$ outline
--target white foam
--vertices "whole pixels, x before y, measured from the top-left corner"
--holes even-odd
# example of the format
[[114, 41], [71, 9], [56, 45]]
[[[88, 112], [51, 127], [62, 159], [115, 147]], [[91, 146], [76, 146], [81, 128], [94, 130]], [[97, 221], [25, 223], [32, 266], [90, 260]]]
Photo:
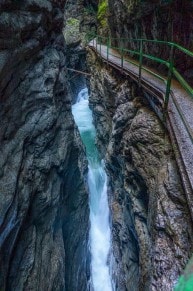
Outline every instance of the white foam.
[[91, 258], [91, 274], [94, 291], [112, 291], [112, 284], [109, 271], [108, 258], [110, 247], [110, 236], [109, 213], [109, 209], [107, 195], [107, 178], [102, 161], [99, 160], [97, 150], [94, 143], [95, 135], [95, 129], [92, 122], [92, 114], [88, 104], [88, 89], [84, 89], [78, 94], [77, 103], [73, 107], [72, 111], [84, 143], [87, 149], [87, 154], [89, 165], [88, 181], [90, 196], [90, 221], [91, 225], [90, 234]]

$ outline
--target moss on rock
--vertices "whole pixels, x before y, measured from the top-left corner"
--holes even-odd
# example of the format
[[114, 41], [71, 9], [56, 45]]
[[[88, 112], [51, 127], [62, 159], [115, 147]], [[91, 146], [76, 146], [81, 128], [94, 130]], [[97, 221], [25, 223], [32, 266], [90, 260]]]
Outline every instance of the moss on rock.
[[81, 41], [80, 31], [79, 26], [80, 28], [80, 20], [76, 18], [68, 18], [66, 22], [66, 25], [63, 32], [64, 32], [64, 36], [66, 41], [66, 44], [69, 45], [76, 44]]

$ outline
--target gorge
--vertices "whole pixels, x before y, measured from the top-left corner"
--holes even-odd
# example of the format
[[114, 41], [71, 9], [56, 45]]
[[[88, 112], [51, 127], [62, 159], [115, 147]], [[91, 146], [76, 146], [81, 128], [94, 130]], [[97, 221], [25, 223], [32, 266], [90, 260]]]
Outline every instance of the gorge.
[[[175, 287], [193, 252], [193, 226], [191, 209], [176, 158], [176, 149], [172, 144], [169, 132], [146, 98], [147, 92], [134, 80], [100, 57], [98, 53], [87, 44], [98, 35], [110, 39], [113, 46], [127, 46], [134, 51], [138, 47], [133, 39], [142, 38], [174, 41], [192, 51], [193, 20], [193, 1], [90, 0], [0, 0], [0, 190], [0, 291], [45, 291], [111, 291], [155, 291], [188, 291], [193, 289], [191, 260], [178, 286]], [[193, 62], [190, 57], [184, 57], [177, 49], [175, 64], [185, 79], [192, 85]], [[144, 54], [156, 53], [159, 58], [169, 58], [170, 51], [164, 46], [146, 44], [144, 48]], [[165, 75], [167, 70], [161, 65], [152, 68]], [[148, 67], [153, 66], [153, 61], [144, 61]], [[129, 46], [125, 39], [132, 39]]]

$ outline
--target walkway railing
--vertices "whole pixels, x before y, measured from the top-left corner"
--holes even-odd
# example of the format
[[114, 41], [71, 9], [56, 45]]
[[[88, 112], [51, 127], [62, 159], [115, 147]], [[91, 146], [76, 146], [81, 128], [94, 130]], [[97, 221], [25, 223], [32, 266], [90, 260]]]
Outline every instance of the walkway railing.
[[[175, 155], [189, 207], [193, 222], [193, 125], [192, 121], [193, 111], [193, 89], [175, 67], [174, 62], [176, 58], [175, 51], [177, 49], [187, 56], [193, 57], [193, 53], [185, 48], [175, 43], [165, 41], [141, 39], [118, 39], [95, 35], [90, 37], [88, 41], [91, 48], [95, 49], [97, 53], [101, 56], [103, 60], [132, 78], [134, 80], [139, 82], [139, 86], [144, 87], [144, 96], [147, 98], [155, 112], [166, 127], [170, 136]], [[165, 60], [159, 57], [148, 54], [144, 50], [146, 43], [164, 44], [168, 46], [169, 57]], [[144, 63], [144, 57], [152, 61], [166, 66], [168, 70], [168, 75], [164, 76], [155, 70], [145, 66]], [[127, 48], [129, 42], [138, 42], [138, 50], [129, 49], [124, 47], [117, 47], [112, 45], [112, 41], [117, 43], [127, 43]], [[137, 57], [137, 59], [129, 58], [127, 53], [131, 53]], [[146, 71], [142, 76], [142, 70]], [[151, 79], [151, 75], [155, 76]]]
[[[172, 42], [158, 40], [138, 39], [114, 38], [108, 37], [104, 37], [97, 35], [90, 37], [90, 41], [92, 39], [94, 45], [95, 42], [96, 48], [99, 44], [101, 50], [102, 45], [106, 45], [107, 49], [107, 61], [109, 58], [109, 49], [114, 49], [119, 51], [121, 56], [121, 66], [123, 70], [123, 68], [125, 53], [131, 53], [137, 57], [139, 62], [139, 77], [138, 75], [139, 82], [139, 86], [141, 85], [142, 69], [147, 72], [160, 79], [165, 83], [166, 87], [164, 102], [164, 110], [168, 110], [167, 109], [169, 98], [171, 87], [172, 78], [175, 77], [189, 95], [193, 98], [193, 89], [184, 78], [177, 69], [174, 65], [175, 55], [175, 50], [177, 49], [186, 55], [193, 58], [193, 52], [192, 52], [181, 46], [176, 43]], [[168, 46], [170, 53], [168, 61], [155, 56], [148, 54], [144, 53], [144, 44], [146, 43], [163, 44]], [[163, 78], [163, 76], [158, 73], [156, 73], [143, 65], [143, 60], [144, 58], [148, 59], [157, 63], [165, 65], [168, 69], [168, 73], [167, 78]], [[135, 42], [139, 43], [139, 49], [135, 50], [122, 47], [117, 47], [112, 45], [112, 41], [127, 42], [127, 43], [131, 42]], [[127, 58], [126, 61], [132, 64], [136, 65], [135, 62]], [[193, 59], [192, 62], [193, 65]]]

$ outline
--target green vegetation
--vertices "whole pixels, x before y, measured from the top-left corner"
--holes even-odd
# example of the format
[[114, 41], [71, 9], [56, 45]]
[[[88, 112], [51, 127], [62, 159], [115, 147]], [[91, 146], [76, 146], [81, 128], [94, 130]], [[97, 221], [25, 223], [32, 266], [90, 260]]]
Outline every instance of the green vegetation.
[[77, 27], [78, 26], [79, 28], [79, 20], [75, 18], [69, 18], [68, 20], [67, 18], [67, 23], [65, 23], [69, 26], [73, 26]]
[[108, 0], [101, 0], [99, 3], [97, 17], [99, 24], [102, 28], [105, 28], [107, 25], [107, 18], [108, 4]]

